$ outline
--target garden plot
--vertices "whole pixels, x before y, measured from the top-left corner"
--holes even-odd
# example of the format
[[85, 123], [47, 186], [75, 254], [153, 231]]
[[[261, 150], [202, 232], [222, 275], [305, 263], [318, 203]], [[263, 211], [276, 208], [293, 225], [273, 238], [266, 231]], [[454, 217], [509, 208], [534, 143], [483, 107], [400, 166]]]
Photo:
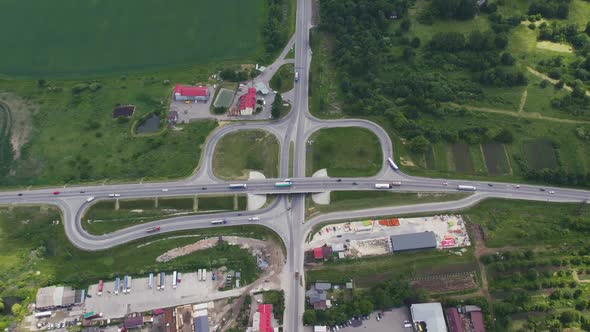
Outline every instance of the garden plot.
[[490, 175], [494, 175], [505, 174], [510, 173], [510, 166], [506, 154], [505, 150], [503, 145], [498, 143], [485, 143], [481, 145], [484, 156], [486, 167]]
[[527, 164], [529, 168], [538, 170], [546, 168], [550, 169], [558, 167], [558, 163], [554, 148], [551, 141], [547, 138], [537, 139], [537, 140], [528, 142], [523, 145], [524, 154], [526, 159]]
[[451, 144], [452, 156], [453, 154], [453, 160], [455, 167], [456, 171], [463, 173], [473, 173], [473, 163], [471, 159], [469, 149], [469, 145], [462, 143]]

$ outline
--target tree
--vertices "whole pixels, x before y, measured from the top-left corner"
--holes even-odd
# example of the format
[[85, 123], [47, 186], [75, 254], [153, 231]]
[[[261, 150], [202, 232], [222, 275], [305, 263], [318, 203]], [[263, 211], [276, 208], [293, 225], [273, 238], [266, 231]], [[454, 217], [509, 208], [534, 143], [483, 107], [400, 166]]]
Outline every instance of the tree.
[[409, 30], [411, 26], [411, 22], [410, 20], [406, 18], [401, 22], [400, 27], [403, 31], [407, 31]]
[[279, 94], [277, 93], [274, 100], [272, 104], [271, 111], [271, 115], [273, 119], [278, 119], [280, 116], [282, 104], [283, 102], [281, 94]]
[[501, 62], [503, 65], [510, 66], [514, 64], [515, 63], [515, 59], [510, 53], [506, 52], [501, 54]]
[[22, 306], [18, 303], [16, 303], [12, 305], [11, 310], [14, 316], [19, 316], [22, 310]]
[[4, 311], [5, 308], [4, 303], [2, 298], [0, 296], [0, 312]]
[[590, 21], [588, 22], [587, 22], [585, 30], [585, 32], [589, 37], [590, 35]]
[[317, 319], [315, 310], [309, 309], [307, 311], [306, 309], [303, 315], [303, 321], [305, 325], [313, 325], [316, 323]]
[[430, 145], [430, 143], [424, 136], [420, 135], [420, 136], [415, 137], [411, 140], [410, 141], [409, 146], [410, 150], [416, 153], [422, 153], [426, 151]]
[[410, 45], [413, 48], [418, 48], [420, 46], [421, 42], [420, 38], [419, 37], [415, 37], [411, 40]]
[[402, 55], [405, 60], [409, 60], [415, 56], [415, 53], [413, 49], [409, 47], [405, 47], [402, 53]]

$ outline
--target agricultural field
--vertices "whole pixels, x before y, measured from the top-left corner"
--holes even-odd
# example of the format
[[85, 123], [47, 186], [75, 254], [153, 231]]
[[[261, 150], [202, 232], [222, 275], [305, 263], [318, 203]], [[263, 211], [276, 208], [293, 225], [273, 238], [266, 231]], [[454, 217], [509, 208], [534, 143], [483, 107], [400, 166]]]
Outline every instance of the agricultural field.
[[336, 128], [322, 129], [311, 135], [307, 145], [307, 161], [306, 172], [307, 176], [311, 176], [316, 171], [322, 169], [327, 169], [328, 176], [335, 177], [371, 176], [376, 174], [381, 168], [383, 160], [381, 146], [378, 139], [373, 133], [366, 129], [353, 127], [347, 127], [345, 128]]
[[558, 165], [558, 161], [555, 154], [553, 145], [549, 138], [543, 138], [525, 143], [523, 147], [524, 156], [529, 167], [535, 169], [554, 168]]
[[8, 172], [10, 168], [10, 164], [12, 160], [12, 149], [10, 141], [11, 121], [10, 115], [7, 109], [0, 103], [0, 176], [4, 176]]
[[[227, 0], [203, 3], [185, 0], [176, 0], [165, 2], [148, 2], [137, 0], [121, 2], [112, 1], [86, 2], [59, 0], [41, 6], [31, 1], [8, 0], [1, 3], [0, 12], [0, 37], [8, 46], [0, 55], [0, 73], [11, 76], [30, 77], [81, 76], [114, 73], [126, 73], [132, 70], [193, 64], [202, 64], [227, 60], [252, 59], [264, 53], [260, 29], [265, 19], [265, 3], [261, 0], [256, 0], [246, 3], [233, 0]], [[22, 20], [22, 13], [26, 13], [27, 19]], [[10, 31], [19, 31], [18, 37]]]
[[279, 143], [275, 136], [269, 132], [260, 130], [245, 130], [231, 133], [223, 136], [215, 147], [212, 162], [213, 171], [216, 176], [222, 179], [247, 179], [249, 175], [249, 171], [258, 171], [264, 174], [268, 178], [273, 178], [278, 176], [279, 159]]
[[315, 204], [309, 195], [306, 200], [306, 215], [309, 216], [319, 213], [325, 213], [337, 211], [355, 210], [373, 208], [387, 206], [394, 206], [449, 201], [458, 200], [467, 197], [467, 194], [410, 193], [383, 192], [373, 191], [335, 191], [330, 193], [330, 205], [324, 205]]
[[[276, 235], [265, 228], [252, 225], [212, 229], [164, 234], [153, 236], [147, 244], [143, 241], [132, 242], [112, 249], [96, 252], [81, 251], [70, 244], [65, 236], [59, 211], [52, 207], [29, 206], [31, 207], [0, 207], [0, 275], [7, 286], [0, 289], [0, 297], [11, 303], [21, 303], [24, 309], [34, 298], [38, 287], [59, 284], [70, 285], [76, 287], [85, 287], [99, 279], [113, 278], [117, 275], [130, 274], [135, 276], [146, 275], [149, 271], [193, 270], [197, 268], [208, 268], [226, 266], [230, 269], [242, 271], [242, 279], [253, 281], [258, 274], [255, 259], [247, 250], [241, 250], [237, 246], [223, 245], [204, 250], [163, 263], [156, 263], [155, 258], [168, 250], [195, 242], [206, 237], [214, 237], [222, 235], [235, 235], [275, 241]], [[12, 316], [5, 316], [7, 312], [0, 312], [0, 328], [6, 328]]]
[[481, 145], [481, 147], [484, 156], [486, 167], [490, 175], [506, 174], [510, 173], [510, 165], [507, 158], [505, 149], [503, 145], [498, 143], [485, 143]]
[[243, 195], [205, 196], [200, 195], [193, 197], [181, 197], [150, 199], [135, 199], [119, 200], [117, 209], [117, 204], [114, 200], [99, 201], [90, 206], [82, 218], [82, 225], [85, 230], [92, 234], [100, 235], [128, 227], [156, 220], [180, 216], [231, 211], [241, 211], [246, 209], [247, 205], [247, 197]]
[[285, 64], [280, 67], [272, 78], [269, 83], [271, 89], [280, 92], [278, 93], [283, 93], [292, 90], [294, 86], [294, 64]]

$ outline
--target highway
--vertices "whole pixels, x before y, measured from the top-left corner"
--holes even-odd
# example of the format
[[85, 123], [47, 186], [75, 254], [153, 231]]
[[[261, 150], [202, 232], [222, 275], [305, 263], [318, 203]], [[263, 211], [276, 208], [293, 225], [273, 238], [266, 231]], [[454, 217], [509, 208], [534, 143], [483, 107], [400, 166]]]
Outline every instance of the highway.
[[[438, 179], [409, 176], [400, 171], [393, 171], [386, 162], [387, 157], [394, 156], [394, 147], [386, 131], [376, 124], [366, 120], [347, 119], [326, 121], [313, 118], [308, 109], [309, 70], [311, 59], [311, 51], [308, 38], [311, 25], [311, 0], [297, 0], [296, 31], [293, 38], [295, 45], [295, 67], [300, 79], [295, 84], [291, 112], [281, 120], [264, 122], [239, 122], [219, 127], [206, 140], [198, 170], [190, 177], [177, 181], [134, 183], [106, 185], [89, 185], [0, 192], [0, 204], [54, 204], [62, 210], [66, 235], [75, 246], [83, 250], [95, 251], [109, 248], [154, 235], [145, 232], [146, 228], [157, 225], [161, 226], [161, 233], [212, 227], [211, 220], [223, 218], [227, 220], [226, 226], [252, 224], [247, 217], [256, 216], [261, 219], [255, 223], [270, 228], [282, 238], [287, 249], [287, 263], [284, 269], [290, 283], [283, 285], [286, 295], [286, 306], [284, 330], [288, 332], [303, 332], [302, 317], [305, 297], [303, 288], [295, 277], [296, 271], [303, 275], [303, 244], [315, 225], [336, 220], [385, 215], [458, 210], [468, 207], [486, 198], [499, 198], [556, 202], [589, 202], [590, 191], [583, 190], [509, 183]], [[122, 198], [163, 197], [201, 194], [223, 194], [236, 192], [278, 195], [271, 205], [257, 211], [220, 213], [216, 214], [177, 217], [135, 226], [104, 235], [99, 236], [88, 234], [81, 226], [81, 217], [89, 205], [86, 198], [95, 197], [93, 202], [106, 199], [115, 199], [108, 194], [118, 194]], [[307, 178], [305, 172], [306, 160], [306, 145], [310, 135], [323, 128], [348, 127], [365, 127], [378, 137], [384, 158], [381, 171], [373, 177], [361, 178]], [[231, 132], [253, 129], [266, 130], [275, 136], [281, 144], [279, 169], [280, 178], [248, 181], [223, 181], [215, 177], [212, 168], [212, 157], [216, 145], [223, 136]], [[304, 194], [329, 191], [376, 190], [375, 183], [390, 183], [401, 180], [401, 186], [393, 186], [390, 191], [456, 193], [458, 185], [470, 185], [478, 187], [470, 196], [456, 201], [421, 204], [330, 213], [316, 216], [305, 222], [304, 217]], [[292, 187], [276, 188], [275, 183], [289, 177], [290, 144], [294, 145]], [[230, 189], [229, 183], [247, 183], [247, 189]]]

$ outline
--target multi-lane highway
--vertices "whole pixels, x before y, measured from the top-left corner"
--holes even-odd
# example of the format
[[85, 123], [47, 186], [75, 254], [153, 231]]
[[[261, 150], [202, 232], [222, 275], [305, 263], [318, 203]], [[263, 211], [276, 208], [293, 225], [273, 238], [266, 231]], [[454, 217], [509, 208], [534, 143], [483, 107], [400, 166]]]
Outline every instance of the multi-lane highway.
[[[385, 159], [394, 154], [392, 142], [386, 132], [379, 126], [369, 121], [349, 119], [327, 121], [314, 118], [308, 110], [309, 68], [311, 60], [311, 52], [308, 38], [311, 25], [311, 0], [297, 0], [295, 44], [295, 65], [299, 78], [295, 85], [290, 115], [278, 121], [265, 122], [237, 123], [221, 127], [214, 131], [207, 140], [198, 170], [189, 178], [177, 181], [56, 188], [0, 192], [0, 204], [25, 204], [44, 203], [55, 204], [62, 210], [66, 233], [71, 242], [80, 249], [94, 251], [113, 247], [131, 241], [150, 236], [144, 229], [159, 224], [164, 232], [212, 227], [210, 220], [222, 218], [227, 219], [228, 226], [253, 223], [247, 217], [256, 216], [260, 218], [256, 223], [273, 229], [283, 240], [287, 249], [287, 261], [285, 273], [289, 275], [289, 284], [283, 286], [286, 292], [286, 308], [284, 330], [288, 332], [304, 331], [301, 318], [304, 306], [304, 289], [295, 277], [296, 272], [303, 272], [303, 243], [314, 225], [331, 220], [395, 214], [456, 210], [470, 206], [484, 199], [493, 197], [556, 202], [587, 202], [590, 198], [590, 191], [571, 189], [463, 180], [434, 179], [409, 176], [390, 169]], [[258, 211], [223, 213], [218, 214], [178, 217], [131, 227], [101, 236], [89, 235], [81, 226], [80, 217], [89, 204], [86, 199], [92, 196], [95, 200], [112, 199], [108, 194], [119, 194], [121, 198], [155, 197], [240, 192], [279, 195], [273, 204]], [[370, 129], [380, 141], [384, 158], [382, 169], [376, 176], [365, 178], [305, 178], [305, 151], [308, 138], [314, 132], [322, 128], [356, 126]], [[280, 159], [280, 179], [248, 180], [246, 189], [230, 189], [230, 182], [218, 180], [212, 172], [211, 158], [217, 143], [226, 133], [253, 129], [266, 130], [275, 135], [281, 144]], [[377, 190], [374, 184], [401, 180], [402, 186], [395, 186], [391, 190], [409, 192], [457, 192], [457, 185], [470, 185], [478, 187], [469, 197], [455, 201], [331, 213], [317, 216], [304, 223], [304, 194], [340, 190]], [[290, 143], [294, 146], [292, 187], [276, 188], [275, 183], [289, 176]], [[286, 199], [287, 194], [291, 196], [291, 200]]]

